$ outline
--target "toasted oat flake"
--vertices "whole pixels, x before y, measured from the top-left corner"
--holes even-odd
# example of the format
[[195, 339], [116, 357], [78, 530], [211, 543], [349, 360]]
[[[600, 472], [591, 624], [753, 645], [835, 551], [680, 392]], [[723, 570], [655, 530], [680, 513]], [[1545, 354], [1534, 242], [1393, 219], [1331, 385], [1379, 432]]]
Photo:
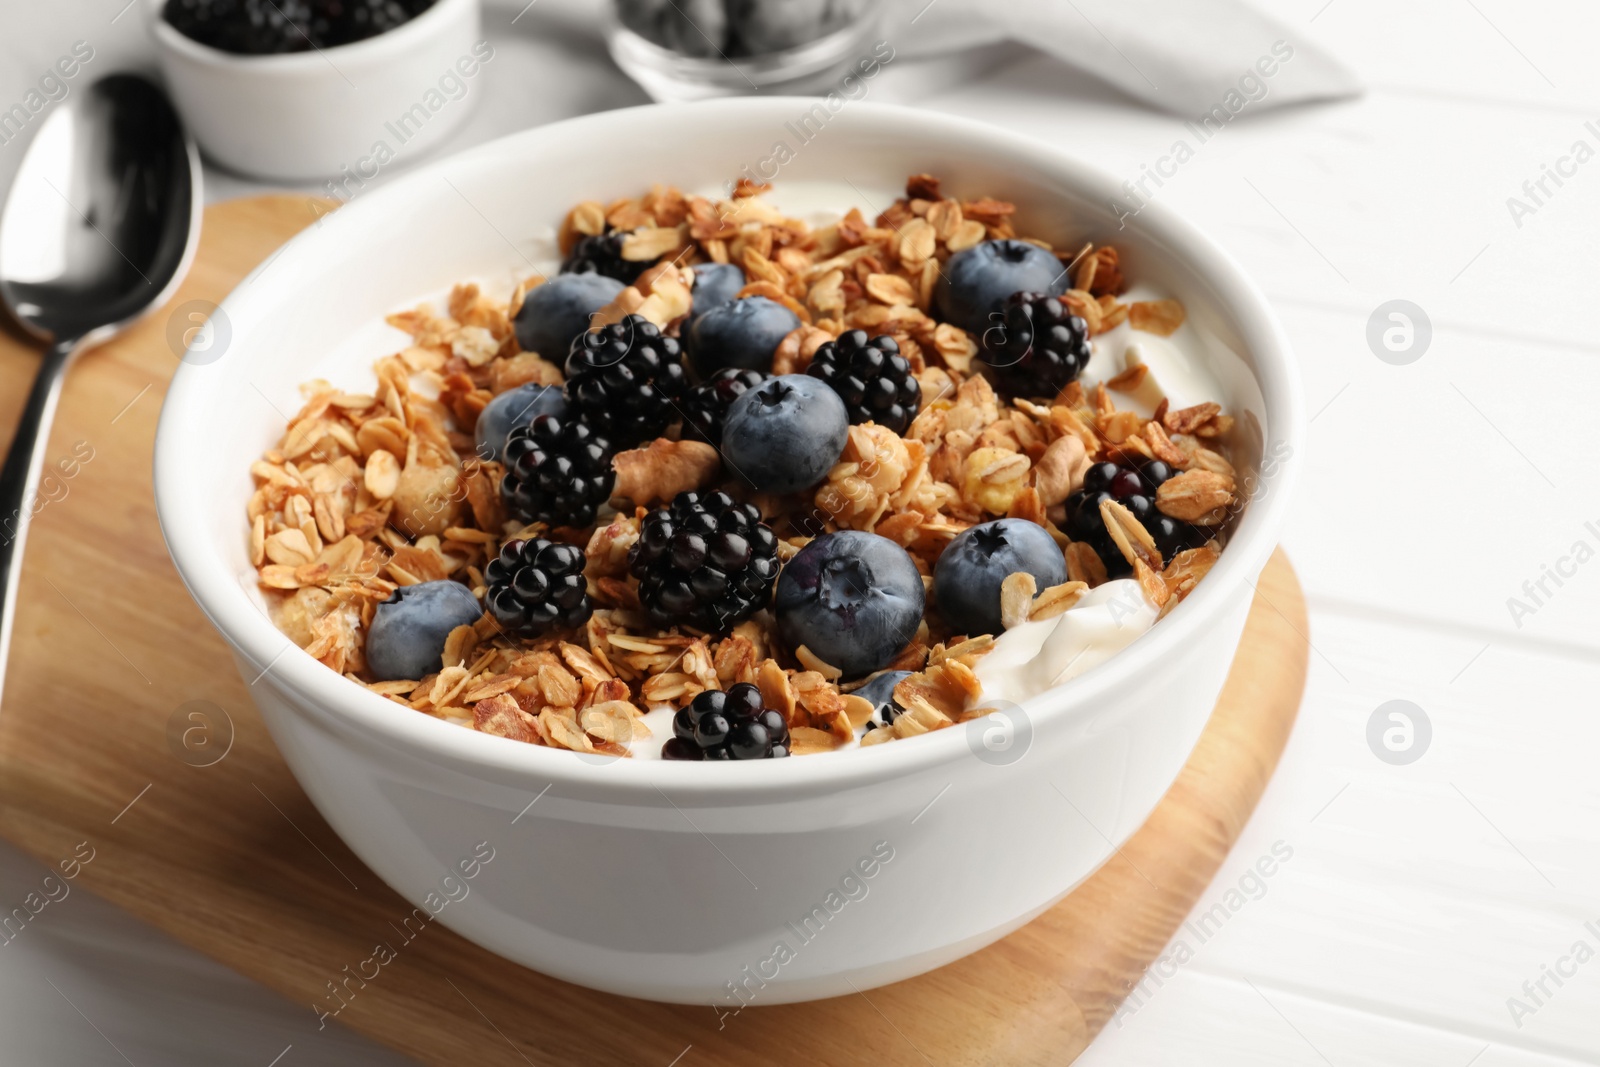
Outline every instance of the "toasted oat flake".
[[914, 218], [899, 230], [900, 239], [899, 258], [907, 266], [917, 265], [933, 256], [936, 249], [937, 235], [933, 227], [924, 219]]
[[622, 242], [621, 255], [624, 260], [636, 262], [652, 262], [664, 256], [675, 253], [684, 246], [685, 234], [677, 227], [657, 227], [641, 229], [629, 234]]
[[1162, 336], [1170, 336], [1180, 328], [1185, 320], [1186, 314], [1182, 304], [1175, 300], [1166, 300], [1134, 302], [1128, 306], [1128, 321], [1133, 329]]
[[907, 279], [897, 275], [881, 274], [869, 274], [865, 284], [865, 291], [876, 300], [886, 305], [897, 306], [908, 306], [917, 302], [918, 293]]
[[842, 671], [819, 658], [804, 645], [800, 645], [795, 652], [796, 659], [809, 671], [814, 671], [830, 681], [836, 681], [842, 677]]
[[1160, 568], [1161, 560], [1152, 535], [1121, 502], [1107, 499], [1100, 503], [1100, 512], [1106, 529], [1119, 550], [1130, 565], [1142, 560], [1154, 568]]
[[1037, 588], [1036, 581], [1031, 573], [1019, 571], [1009, 575], [1002, 581], [1000, 594], [1002, 625], [1007, 630], [1028, 621], [1032, 604]]
[[1057, 617], [1076, 605], [1088, 591], [1089, 587], [1085, 581], [1070, 581], [1046, 588], [1034, 599], [1028, 617], [1028, 621], [1042, 621]]
[[1187, 408], [1166, 412], [1162, 420], [1166, 430], [1173, 434], [1191, 434], [1214, 421], [1219, 415], [1221, 411], [1220, 405], [1213, 402], [1205, 402]]
[[1138, 559], [1133, 564], [1134, 574], [1146, 599], [1160, 608], [1165, 605], [1171, 594], [1161, 575], [1151, 569], [1144, 559]]
[[787, 675], [774, 660], [767, 659], [761, 665], [757, 673], [756, 683], [762, 695], [765, 706], [780, 712], [791, 724], [795, 722], [796, 700]]
[[278, 531], [265, 540], [264, 548], [266, 557], [280, 564], [296, 567], [313, 562], [317, 554], [313, 550], [307, 538], [302, 530], [292, 528]]
[[1176, 519], [1208, 525], [1215, 524], [1211, 521], [1218, 512], [1225, 514], [1227, 509], [1234, 501], [1234, 482], [1230, 476], [1201, 469], [1193, 469], [1176, 474], [1158, 487], [1155, 502], [1160, 511]]
[[521, 708], [514, 699], [506, 696], [496, 696], [480, 702], [472, 709], [473, 725], [476, 730], [519, 741], [530, 742], [533, 738], [533, 731], [524, 719]]
[[929, 659], [929, 666], [951, 659], [961, 660], [970, 666], [994, 647], [995, 639], [993, 635], [983, 635], [967, 639], [950, 646], [936, 649]]
[[790, 729], [790, 751], [792, 755], [799, 756], [834, 751], [840, 744], [839, 739], [829, 731], [806, 726], [797, 726]]

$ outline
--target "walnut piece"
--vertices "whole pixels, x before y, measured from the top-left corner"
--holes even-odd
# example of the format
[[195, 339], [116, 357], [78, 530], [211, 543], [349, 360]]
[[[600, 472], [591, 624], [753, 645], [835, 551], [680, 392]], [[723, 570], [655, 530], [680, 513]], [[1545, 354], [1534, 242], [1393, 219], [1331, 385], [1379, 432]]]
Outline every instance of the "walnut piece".
[[1035, 467], [1035, 484], [1041, 503], [1047, 508], [1063, 501], [1073, 492], [1082, 487], [1083, 480], [1091, 462], [1082, 441], [1077, 436], [1063, 436], [1050, 444], [1043, 453]]

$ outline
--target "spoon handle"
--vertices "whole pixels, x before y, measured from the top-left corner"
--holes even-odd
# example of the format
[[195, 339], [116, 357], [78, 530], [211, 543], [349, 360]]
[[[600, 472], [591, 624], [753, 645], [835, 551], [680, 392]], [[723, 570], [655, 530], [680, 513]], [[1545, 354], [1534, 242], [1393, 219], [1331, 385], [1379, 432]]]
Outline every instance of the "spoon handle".
[[79, 343], [76, 338], [57, 341], [46, 351], [17, 426], [16, 434], [0, 471], [0, 691], [13, 628], [21, 562], [26, 535], [36, 507], [36, 495], [45, 447], [67, 367]]

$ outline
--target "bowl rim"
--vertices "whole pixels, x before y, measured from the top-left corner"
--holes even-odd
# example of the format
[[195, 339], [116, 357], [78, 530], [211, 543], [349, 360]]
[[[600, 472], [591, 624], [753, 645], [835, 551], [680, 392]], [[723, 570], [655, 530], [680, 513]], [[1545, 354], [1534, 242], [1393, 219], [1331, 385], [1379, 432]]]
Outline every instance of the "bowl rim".
[[332, 64], [328, 53], [343, 59], [382, 62], [431, 36], [445, 19], [457, 17], [478, 6], [480, 0], [437, 0], [425, 11], [395, 29], [365, 39], [324, 48], [314, 47], [304, 52], [257, 54], [233, 53], [196, 41], [176, 29], [163, 15], [166, 0], [145, 0], [146, 15], [153, 36], [159, 46], [197, 63], [214, 68], [244, 66], [259, 74], [299, 78], [311, 70], [328, 70]]
[[[249, 598], [234, 572], [204, 534], [207, 493], [183, 475], [188, 454], [205, 446], [187, 413], [207, 401], [205, 369], [181, 361], [165, 397], [154, 449], [155, 500], [160, 526], [174, 564], [195, 602], [236, 652], [276, 688], [293, 695], [297, 713], [315, 716], [328, 728], [476, 778], [511, 781], [537, 789], [547, 783], [630, 803], [671, 802], [662, 787], [712, 800], [741, 795], [760, 802], [871, 785], [957, 763], [973, 754], [967, 728], [936, 731], [911, 743], [756, 766], [726, 765], [709, 774], [673, 761], [594, 757], [511, 742], [421, 714], [406, 715], [390, 701], [333, 672], [295, 646]], [[1306, 425], [1298, 371], [1286, 334], [1259, 289], [1221, 246], [1159, 200], [1126, 221], [1206, 277], [1218, 307], [1237, 321], [1242, 344], [1252, 352], [1271, 440], [1287, 443], [1266, 498], [1252, 500], [1234, 537], [1205, 581], [1169, 616], [1128, 648], [1065, 685], [1025, 702], [1025, 714], [1034, 735], [1091, 714], [1108, 696], [1131, 688], [1236, 604], [1243, 585], [1251, 587], [1277, 545], [1302, 460]], [[507, 152], [525, 156], [551, 137], [570, 136], [579, 126], [590, 137], [638, 126], [646, 129], [714, 127], [719, 118], [771, 120], [814, 102], [813, 98], [774, 96], [646, 105], [582, 116], [523, 131], [422, 166], [343, 207], [340, 212], [377, 217], [426, 183]], [[1114, 203], [1121, 181], [1039, 141], [972, 120], [920, 109], [860, 101], [836, 116], [867, 125], [888, 124], [900, 138], [962, 142], [970, 150], [990, 152], [1060, 180], [1094, 202]], [[242, 279], [222, 305], [225, 311], [271, 262], [314, 253], [319, 231], [313, 227], [292, 238], [281, 251]], [[279, 271], [274, 282], [281, 287], [294, 271]]]

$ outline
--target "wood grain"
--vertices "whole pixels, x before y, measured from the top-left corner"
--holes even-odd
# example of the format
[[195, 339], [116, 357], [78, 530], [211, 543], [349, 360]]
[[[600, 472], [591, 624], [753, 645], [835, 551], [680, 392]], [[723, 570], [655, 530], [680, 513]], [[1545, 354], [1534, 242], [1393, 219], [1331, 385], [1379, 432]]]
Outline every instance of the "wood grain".
[[[365, 958], [409, 907], [355, 859], [314, 811], [274, 749], [222, 642], [187, 596], [163, 549], [150, 494], [150, 453], [161, 397], [177, 360], [166, 339], [170, 307], [84, 359], [69, 377], [48, 459], [93, 450], [34, 520], [0, 728], [0, 832], [52, 867], [87, 840], [96, 852], [78, 882], [156, 926], [309, 1007], [346, 966]], [[1280, 552], [1263, 574], [1238, 657], [1211, 723], [1181, 776], [1147, 824], [1102, 870], [1046, 915], [981, 953], [920, 978], [854, 996], [808, 1004], [753, 1009], [719, 1026], [713, 1010], [626, 1000], [567, 985], [505, 962], [440, 928], [431, 928], [357, 995], [338, 1020], [430, 1064], [670, 1063], [692, 1045], [692, 1063], [1065, 1063], [1076, 1057], [1106, 1022], [1198, 898], [1252, 812], [1288, 738], [1303, 689], [1307, 658], [1305, 609], [1293, 571]], [[264, 197], [210, 207], [199, 260], [173, 304], [222, 297], [245, 272], [315, 216], [303, 197]], [[216, 703], [232, 718], [232, 748], [213, 766], [194, 767], [177, 758], [168, 727], [181, 706], [196, 699]], [[33, 366], [25, 341], [0, 335], [1, 397], [16, 397]], [[0, 417], [15, 418], [15, 403], [0, 399]]]

